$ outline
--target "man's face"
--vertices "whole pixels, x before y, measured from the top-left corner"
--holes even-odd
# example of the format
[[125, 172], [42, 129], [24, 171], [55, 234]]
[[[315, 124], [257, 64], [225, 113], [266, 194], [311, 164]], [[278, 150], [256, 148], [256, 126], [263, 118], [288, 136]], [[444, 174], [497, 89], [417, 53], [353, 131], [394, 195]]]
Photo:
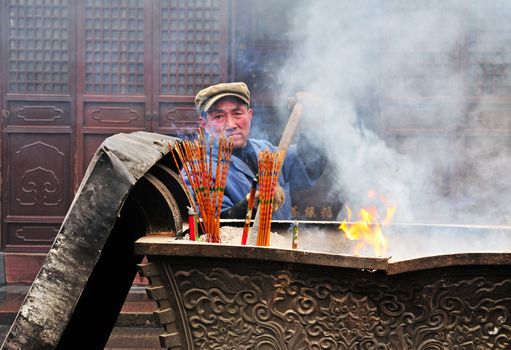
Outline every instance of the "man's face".
[[208, 133], [214, 137], [218, 137], [223, 134], [227, 137], [230, 137], [233, 142], [233, 147], [238, 148], [243, 147], [246, 143], [249, 137], [251, 121], [253, 112], [242, 102], [235, 98], [226, 97], [216, 102], [208, 111], [205, 119], [201, 117], [200, 121], [202, 126]]

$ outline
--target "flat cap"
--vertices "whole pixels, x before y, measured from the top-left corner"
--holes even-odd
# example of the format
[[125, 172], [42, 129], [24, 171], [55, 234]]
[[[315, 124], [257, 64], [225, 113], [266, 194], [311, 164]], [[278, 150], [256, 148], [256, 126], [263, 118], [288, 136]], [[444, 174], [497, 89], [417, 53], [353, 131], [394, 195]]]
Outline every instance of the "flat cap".
[[246, 84], [242, 82], [233, 82], [229, 83], [222, 83], [210, 86], [198, 92], [195, 98], [195, 104], [200, 112], [207, 112], [212, 105], [220, 99], [224, 97], [231, 96], [237, 97], [249, 105], [250, 105], [250, 92]]

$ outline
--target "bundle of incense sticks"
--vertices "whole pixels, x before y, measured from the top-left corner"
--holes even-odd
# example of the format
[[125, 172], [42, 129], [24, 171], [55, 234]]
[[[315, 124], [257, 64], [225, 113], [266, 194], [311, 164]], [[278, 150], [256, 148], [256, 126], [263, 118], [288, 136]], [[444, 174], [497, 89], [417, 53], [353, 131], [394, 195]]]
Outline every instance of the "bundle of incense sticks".
[[[207, 139], [201, 127], [197, 139], [190, 141], [183, 141], [176, 144], [175, 150], [181, 162], [193, 192], [194, 196], [189, 196], [194, 207], [199, 215], [202, 231], [206, 233], [206, 241], [220, 244], [220, 215], [229, 166], [230, 159], [233, 149], [233, 143], [224, 136], [220, 136], [217, 140]], [[214, 152], [213, 142], [218, 142], [218, 148], [216, 157], [217, 161], [213, 162]], [[177, 160], [174, 159], [177, 165]]]
[[259, 176], [258, 180], [259, 184], [259, 203], [260, 219], [257, 238], [257, 246], [270, 246], [270, 236], [271, 222], [273, 211], [273, 202], [279, 174], [284, 157], [284, 152], [280, 151], [272, 152], [268, 150], [260, 151], [258, 158], [258, 166]]

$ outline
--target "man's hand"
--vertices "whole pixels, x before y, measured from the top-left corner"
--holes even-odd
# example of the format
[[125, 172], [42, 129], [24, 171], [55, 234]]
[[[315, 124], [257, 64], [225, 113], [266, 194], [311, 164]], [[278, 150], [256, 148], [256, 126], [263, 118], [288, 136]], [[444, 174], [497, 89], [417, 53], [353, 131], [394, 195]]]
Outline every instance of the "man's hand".
[[277, 184], [275, 191], [273, 207], [273, 210], [274, 212], [278, 210], [282, 207], [284, 203], [286, 198], [284, 190]]
[[[273, 205], [273, 210], [274, 212], [280, 209], [283, 205], [285, 201], [286, 197], [284, 190], [277, 184], [275, 191]], [[258, 207], [259, 199], [259, 191], [255, 191], [254, 204], [254, 208]], [[246, 197], [247, 202], [249, 198], [249, 194], [248, 193]]]

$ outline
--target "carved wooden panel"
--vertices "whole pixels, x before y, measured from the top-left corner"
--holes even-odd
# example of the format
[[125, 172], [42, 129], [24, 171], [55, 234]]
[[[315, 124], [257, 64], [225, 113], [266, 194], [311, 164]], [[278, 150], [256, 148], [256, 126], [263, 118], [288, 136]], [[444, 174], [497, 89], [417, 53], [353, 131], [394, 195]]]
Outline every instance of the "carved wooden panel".
[[53, 0], [49, 1], [37, 0], [28, 0], [26, 1], [9, 1], [8, 7], [9, 17], [9, 26], [8, 91], [14, 93], [64, 93], [69, 91], [69, 30], [70, 12], [67, 0]]
[[160, 83], [160, 94], [193, 95], [202, 87], [216, 83], [226, 78], [227, 56], [227, 19], [226, 15], [227, 7], [224, 0], [191, 0], [187, 1], [173, 0], [161, 0], [161, 21], [159, 25], [160, 37], [159, 48], [161, 64]]
[[327, 166], [322, 176], [316, 182], [315, 186], [310, 189], [295, 192], [291, 192], [291, 201], [292, 205], [291, 212], [292, 219], [303, 220], [326, 221], [336, 220], [342, 208], [342, 194], [338, 191], [332, 191], [333, 175], [333, 170]]
[[193, 133], [198, 129], [198, 118], [195, 106], [191, 103], [184, 103], [174, 102], [172, 103], [160, 103], [159, 120], [159, 132], [176, 135]]
[[52, 244], [54, 239], [58, 232], [60, 224], [50, 224], [38, 223], [34, 224], [24, 223], [13, 223], [7, 225], [7, 238], [5, 244], [5, 250], [10, 252], [21, 251], [26, 251], [28, 245], [32, 251], [41, 252], [46, 252]]
[[60, 125], [58, 126], [70, 125], [70, 106], [68, 102], [50, 101], [9, 101], [8, 108], [10, 112], [9, 118], [7, 119], [8, 125], [16, 125], [23, 126], [28, 125], [47, 126]]
[[[511, 345], [510, 309], [511, 278], [504, 267], [486, 271], [472, 266], [456, 270], [428, 271], [390, 277], [383, 273], [324, 268], [319, 272], [318, 267], [281, 266], [258, 262], [256, 271], [249, 262], [212, 260], [199, 262], [195, 258], [188, 266], [169, 262], [159, 267], [163, 278], [164, 290], [149, 287], [148, 292], [162, 306], [170, 305], [172, 310], [159, 309], [160, 320], [169, 334], [163, 334], [160, 339], [168, 341], [167, 348], [180, 349], [194, 348], [199, 349], [231, 348], [242, 349], [418, 349], [508, 349]], [[179, 340], [169, 333], [178, 332]], [[165, 300], [165, 290], [169, 298]]]
[[85, 112], [84, 125], [89, 126], [105, 128], [116, 128], [120, 127], [141, 128], [145, 128], [145, 105], [142, 103], [113, 103], [109, 102], [105, 103], [95, 102], [90, 102], [85, 104]]
[[145, 90], [144, 83], [144, 57], [146, 50], [144, 42], [145, 13], [144, 2], [136, 0], [121, 0], [113, 2], [109, 1], [86, 0], [85, 6], [85, 92], [91, 94], [143, 94]]
[[69, 135], [52, 133], [46, 134], [37, 134], [15, 133], [8, 136], [8, 147], [11, 155], [10, 166], [7, 175], [9, 187], [8, 215], [35, 216], [64, 216], [70, 203], [70, 182], [71, 148]]

